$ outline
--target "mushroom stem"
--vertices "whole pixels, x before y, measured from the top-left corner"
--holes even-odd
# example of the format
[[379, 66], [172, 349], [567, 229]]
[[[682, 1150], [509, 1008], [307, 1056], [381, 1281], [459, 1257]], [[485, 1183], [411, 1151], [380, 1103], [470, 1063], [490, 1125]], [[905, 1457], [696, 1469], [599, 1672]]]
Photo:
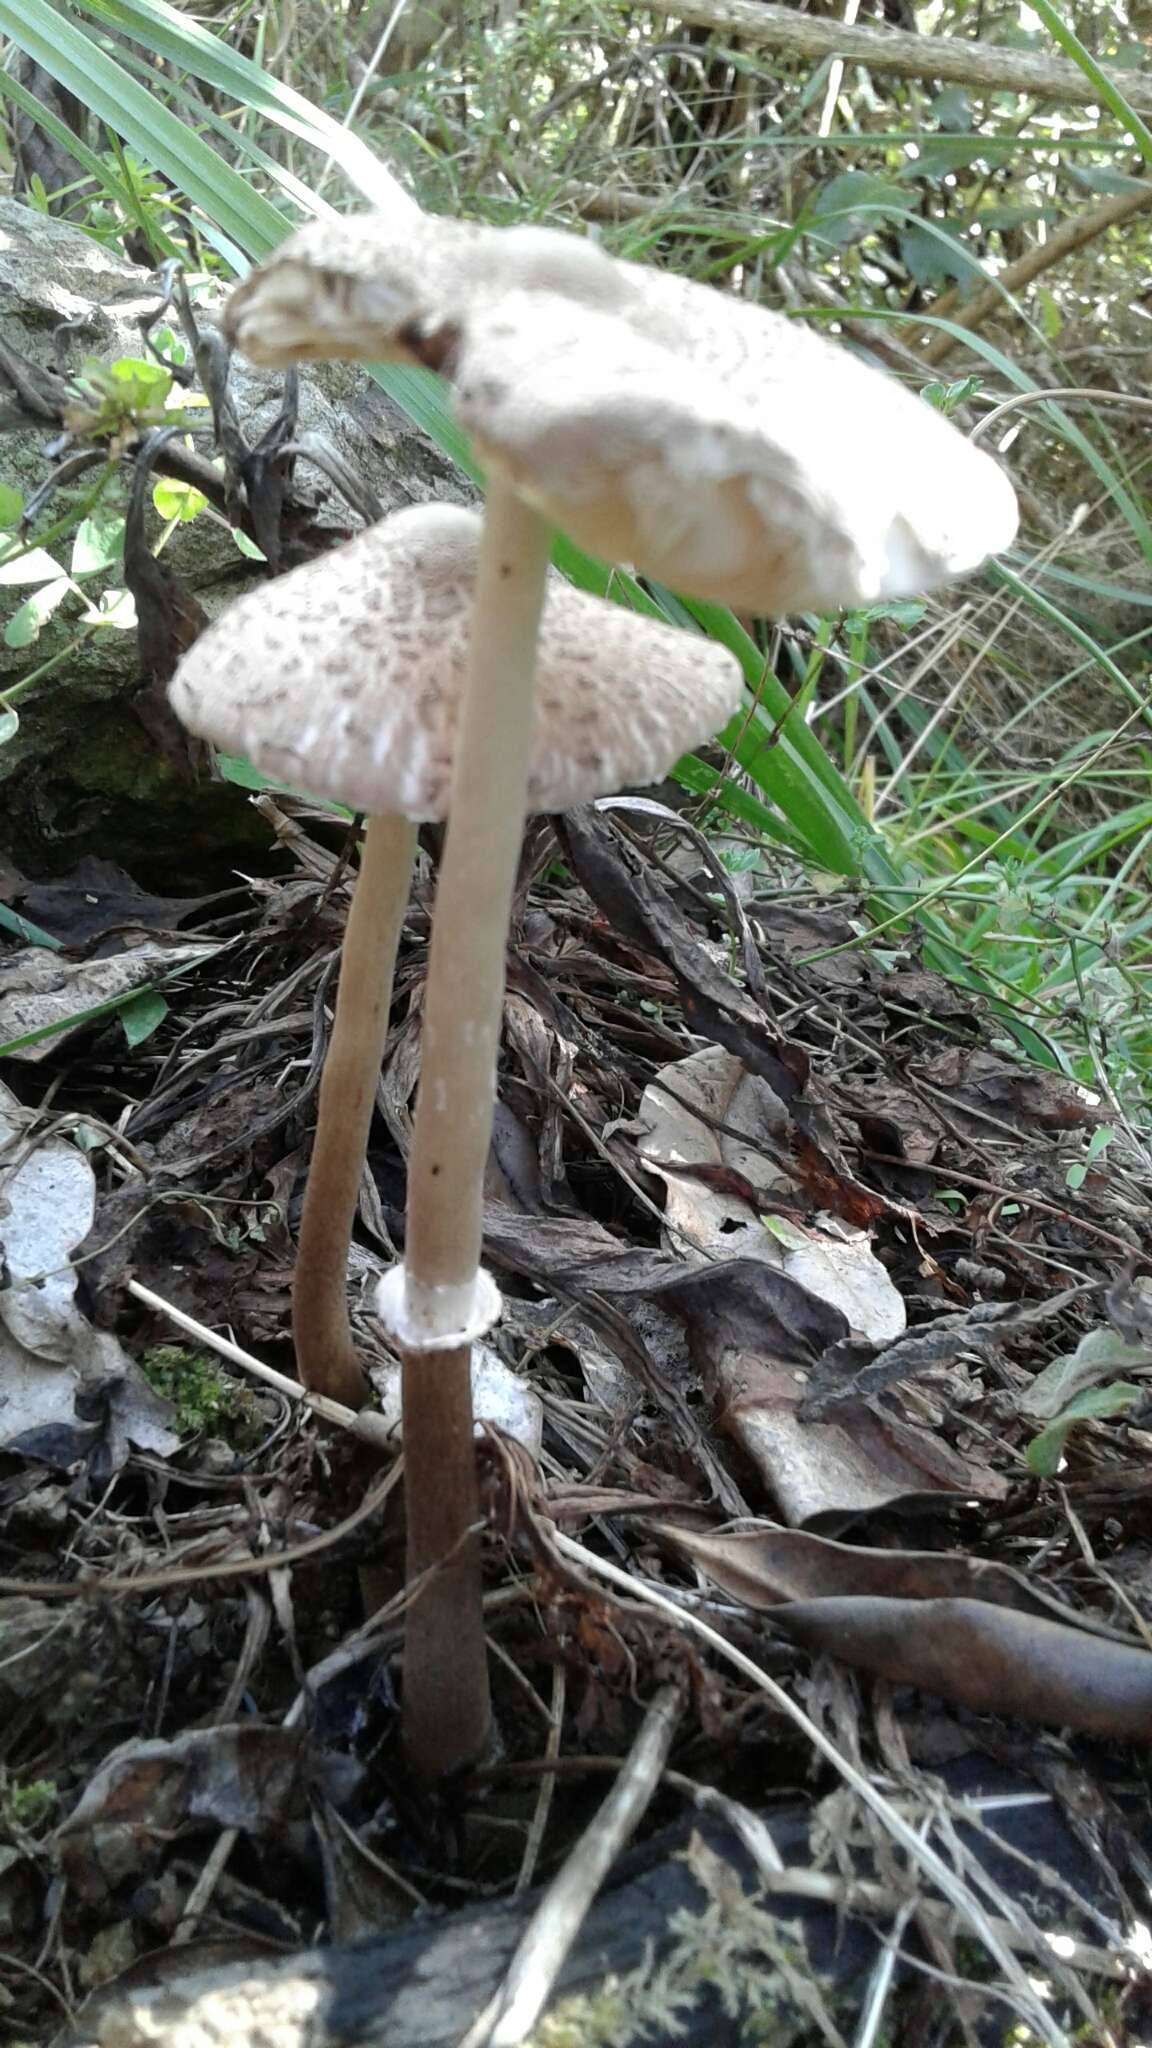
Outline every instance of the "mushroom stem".
[[382, 815], [367, 820], [360, 869], [345, 930], [332, 1031], [319, 1090], [317, 1123], [301, 1219], [293, 1293], [293, 1327], [298, 1373], [305, 1387], [354, 1409], [364, 1406], [370, 1391], [353, 1342], [348, 1311], [347, 1264], [374, 1100], [387, 1034], [396, 950], [409, 892], [417, 827], [400, 816]]
[[482, 1243], [483, 1185], [490, 1142], [503, 1007], [507, 934], [526, 809], [536, 643], [548, 572], [550, 529], [506, 483], [493, 478], [489, 488], [474, 603], [468, 675], [459, 723], [448, 828], [435, 905], [422, 1033], [421, 1074], [408, 1176], [405, 1276], [407, 1319], [446, 1346], [403, 1354], [403, 1415], [408, 1535], [408, 1581], [440, 1565], [409, 1616], [404, 1660], [403, 1739], [412, 1768], [426, 1777], [444, 1776], [476, 1760], [487, 1739], [490, 1709], [481, 1597], [479, 1536], [463, 1536], [478, 1518], [468, 1345], [456, 1334], [472, 1321]]

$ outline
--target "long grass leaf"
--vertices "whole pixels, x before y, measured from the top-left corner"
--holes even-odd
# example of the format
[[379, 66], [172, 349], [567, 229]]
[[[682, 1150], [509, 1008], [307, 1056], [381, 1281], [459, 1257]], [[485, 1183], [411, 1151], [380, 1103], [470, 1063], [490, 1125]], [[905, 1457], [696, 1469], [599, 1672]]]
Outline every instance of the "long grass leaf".
[[149, 91], [46, 0], [0, 0], [0, 32], [58, 81], [153, 166], [172, 178], [238, 246], [251, 256], [266, 254], [280, 241], [291, 224], [272, 203], [250, 187], [199, 134], [169, 110], [154, 91]]
[[[189, 71], [201, 80], [330, 157], [374, 206], [414, 205], [392, 174], [355, 134], [193, 19], [158, 0], [74, 0], [80, 12], [130, 36], [145, 47]], [[329, 210], [313, 195], [313, 212]]]

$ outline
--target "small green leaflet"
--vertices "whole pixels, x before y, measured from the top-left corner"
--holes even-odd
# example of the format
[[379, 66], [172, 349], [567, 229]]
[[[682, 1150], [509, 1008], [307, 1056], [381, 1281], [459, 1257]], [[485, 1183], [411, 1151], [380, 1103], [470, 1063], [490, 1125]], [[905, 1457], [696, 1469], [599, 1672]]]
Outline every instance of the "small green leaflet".
[[71, 572], [74, 578], [97, 573], [121, 559], [125, 516], [119, 511], [99, 509], [81, 521], [74, 536], [71, 558]]
[[6, 623], [3, 632], [4, 644], [13, 649], [21, 649], [34, 645], [42, 629], [74, 586], [67, 577], [61, 577], [56, 580], [42, 585], [36, 592], [21, 603]]
[[204, 509], [207, 503], [205, 496], [193, 486], [171, 479], [165, 479], [155, 484], [152, 495], [156, 511], [164, 520], [176, 520], [186, 524], [196, 518]]
[[1108, 1418], [1124, 1413], [1148, 1391], [1133, 1383], [1118, 1381], [1107, 1387], [1087, 1389], [1071, 1401], [1066, 1408], [1033, 1439], [1025, 1451], [1025, 1461], [1030, 1471], [1041, 1477], [1050, 1477], [1058, 1471], [1069, 1432], [1078, 1420]]
[[120, 1007], [120, 1021], [128, 1045], [133, 1048], [143, 1043], [160, 1025], [168, 1013], [169, 1006], [165, 998], [154, 989], [143, 989]]

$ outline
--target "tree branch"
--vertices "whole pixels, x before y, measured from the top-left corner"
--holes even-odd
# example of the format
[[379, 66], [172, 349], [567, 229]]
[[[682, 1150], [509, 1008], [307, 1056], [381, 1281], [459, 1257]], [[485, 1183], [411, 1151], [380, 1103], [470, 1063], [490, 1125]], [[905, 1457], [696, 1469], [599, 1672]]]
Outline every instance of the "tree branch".
[[[947, 291], [930, 309], [934, 318], [953, 319], [970, 332], [979, 329], [990, 315], [999, 309], [1013, 310], [1008, 295], [1016, 293], [1040, 275], [1115, 226], [1152, 204], [1152, 178], [1143, 188], [1111, 195], [1097, 206], [1065, 222], [1048, 237], [1002, 271], [995, 280], [967, 299], [957, 289]], [[924, 364], [937, 364], [963, 341], [963, 336], [934, 328], [920, 358]]]
[[[819, 62], [830, 56], [865, 65], [873, 72], [966, 85], [980, 92], [1028, 94], [1057, 103], [1082, 106], [1095, 103], [1091, 84], [1076, 64], [1064, 59], [957, 38], [924, 36], [888, 28], [862, 27], [804, 16], [782, 6], [751, 0], [676, 0], [675, 17], [689, 26], [700, 26], [738, 37], [746, 48], [775, 50]], [[1107, 74], [1136, 110], [1152, 110], [1152, 76], [1115, 68]], [[667, 13], [661, 0], [638, 0], [645, 11]]]

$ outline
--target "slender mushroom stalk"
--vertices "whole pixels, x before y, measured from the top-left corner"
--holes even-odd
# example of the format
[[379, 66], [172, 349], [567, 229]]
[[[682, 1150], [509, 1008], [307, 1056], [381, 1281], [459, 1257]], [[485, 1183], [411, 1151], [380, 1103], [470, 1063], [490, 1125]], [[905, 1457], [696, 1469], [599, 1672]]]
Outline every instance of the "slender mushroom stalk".
[[416, 825], [402, 816], [385, 814], [369, 818], [364, 835], [360, 867], [345, 930], [333, 1022], [318, 1095], [317, 1121], [300, 1224], [292, 1298], [292, 1321], [298, 1373], [304, 1385], [352, 1408], [363, 1407], [371, 1392], [353, 1341], [348, 1309], [347, 1266], [372, 1113], [388, 1028], [396, 951], [410, 887], [416, 839]]
[[[436, 907], [425, 1008], [424, 1051], [410, 1177], [407, 1259], [381, 1282], [377, 1304], [402, 1353], [409, 1573], [432, 1572], [405, 1622], [405, 1742], [415, 1770], [438, 1777], [477, 1756], [487, 1736], [489, 1706], [479, 1573], [476, 1472], [469, 1372], [470, 1343], [499, 1313], [499, 1292], [479, 1268], [483, 1174], [489, 1141], [501, 1020], [508, 913], [526, 808], [549, 811], [662, 775], [687, 748], [720, 728], [742, 700], [742, 677], [735, 659], [713, 643], [579, 593], [547, 574], [548, 530], [511, 490], [496, 485], [485, 524], [458, 507], [426, 506], [397, 513], [330, 555], [242, 598], [186, 654], [171, 685], [172, 704], [186, 725], [276, 775], [373, 813], [450, 820]], [[403, 826], [374, 816], [353, 909], [313, 1169], [326, 1177], [306, 1201], [326, 1304], [316, 1341], [330, 1370], [354, 1202], [383, 1026], [384, 932], [371, 924], [390, 876], [397, 922]], [[342, 1187], [344, 1214], [326, 1216], [324, 1202]], [[310, 1314], [308, 1291], [297, 1274], [298, 1307]], [[372, 887], [378, 856], [387, 868], [379, 889]]]
[[511, 904], [526, 815], [537, 639], [549, 563], [550, 529], [516, 492], [498, 483], [486, 505], [448, 826], [435, 902], [421, 1045], [421, 1071], [408, 1180], [403, 1316], [397, 1332], [403, 1355], [402, 1399], [406, 1445], [443, 1464], [440, 1498], [407, 1496], [407, 1563], [409, 1584], [431, 1567], [439, 1567], [408, 1615], [401, 1728], [406, 1754], [418, 1775], [447, 1774], [476, 1760], [487, 1742], [489, 1717], [486, 1644], [479, 1592], [480, 1556], [470, 1371], [471, 1340], [492, 1320], [480, 1273], [484, 1177], [492, 1131]]

